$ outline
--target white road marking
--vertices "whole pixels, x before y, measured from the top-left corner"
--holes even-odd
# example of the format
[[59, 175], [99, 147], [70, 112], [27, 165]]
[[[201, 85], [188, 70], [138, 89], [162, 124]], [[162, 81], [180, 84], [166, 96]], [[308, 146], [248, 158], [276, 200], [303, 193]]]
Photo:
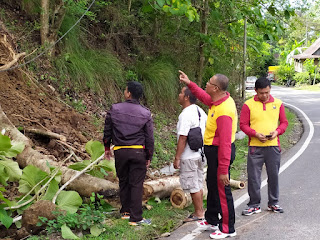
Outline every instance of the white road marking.
[[[302, 110], [295, 106], [287, 103], [283, 103], [299, 111], [303, 116], [306, 120], [309, 125], [309, 132], [308, 136], [302, 146], [296, 154], [292, 157], [284, 164], [280, 167], [279, 174], [283, 172], [286, 169], [303, 153], [308, 146], [313, 136], [314, 132], [314, 127], [311, 121], [308, 117]], [[202, 228], [197, 227], [197, 228], [193, 230], [190, 234], [185, 235], [181, 240], [192, 240], [197, 236], [199, 235], [204, 231], [200, 229]], [[234, 207], [235, 209], [244, 202], [248, 200], [250, 196], [246, 193], [239, 198], [234, 202]], [[267, 179], [265, 179], [261, 184], [261, 189], [265, 186], [267, 185]]]

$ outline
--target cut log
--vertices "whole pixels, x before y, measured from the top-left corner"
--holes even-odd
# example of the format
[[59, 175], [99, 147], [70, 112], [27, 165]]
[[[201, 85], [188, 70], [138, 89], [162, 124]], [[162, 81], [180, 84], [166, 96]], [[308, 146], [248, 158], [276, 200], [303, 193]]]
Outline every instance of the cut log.
[[[183, 209], [191, 205], [192, 203], [192, 199], [190, 193], [188, 193], [184, 192], [181, 188], [178, 188], [173, 190], [170, 196], [170, 201], [173, 207], [181, 209]], [[207, 189], [206, 184], [204, 181], [203, 194], [203, 198], [204, 200], [207, 199]]]
[[245, 187], [245, 183], [243, 181], [239, 181], [231, 179], [230, 180], [230, 186], [235, 188], [242, 189]]
[[[181, 188], [178, 188], [173, 190], [170, 196], [170, 201], [173, 207], [181, 209], [185, 208], [191, 205], [192, 203], [192, 199], [190, 194], [189, 193], [185, 193]], [[242, 189], [245, 187], [245, 183], [241, 181], [237, 181], [232, 179], [230, 179], [230, 186], [236, 188]], [[207, 191], [206, 182], [204, 182], [203, 195], [204, 199], [206, 199], [207, 195]]]
[[173, 190], [170, 197], [170, 201], [173, 207], [177, 208], [182, 209], [191, 205], [192, 201], [191, 195], [189, 193], [185, 193], [181, 188], [178, 188]]
[[[25, 147], [24, 151], [17, 156], [17, 161], [21, 167], [25, 167], [28, 165], [33, 165], [37, 167], [46, 172], [49, 172], [49, 167], [47, 166], [47, 162], [52, 166], [59, 166], [59, 164], [54, 157], [42, 154], [32, 148], [31, 141], [18, 130], [11, 122], [7, 117], [0, 106], [0, 130], [5, 129], [9, 136], [13, 141], [25, 143]], [[90, 197], [93, 192], [108, 192], [109, 196], [118, 194], [118, 184], [112, 182], [104, 179], [97, 178], [87, 174], [83, 174], [76, 179], [69, 185], [69, 189], [75, 190], [82, 196]], [[62, 177], [61, 181], [63, 184], [68, 181], [71, 177], [77, 173], [78, 171], [73, 170], [63, 166], [61, 167]]]
[[172, 191], [180, 186], [179, 177], [180, 176], [173, 176], [169, 177], [145, 182], [143, 186], [143, 200], [147, 200], [151, 197], [156, 197], [163, 198], [168, 197], [170, 196]]

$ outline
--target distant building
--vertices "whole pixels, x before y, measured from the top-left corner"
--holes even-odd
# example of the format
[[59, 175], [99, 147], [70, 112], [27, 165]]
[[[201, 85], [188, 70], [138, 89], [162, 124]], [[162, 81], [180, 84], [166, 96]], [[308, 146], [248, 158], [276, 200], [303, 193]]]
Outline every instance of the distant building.
[[320, 54], [320, 38], [318, 38], [310, 47], [306, 49], [303, 53], [296, 55], [293, 56], [294, 62], [295, 71], [298, 72], [302, 72], [303, 70], [303, 64], [306, 59], [314, 59], [314, 64], [317, 65], [319, 64]]

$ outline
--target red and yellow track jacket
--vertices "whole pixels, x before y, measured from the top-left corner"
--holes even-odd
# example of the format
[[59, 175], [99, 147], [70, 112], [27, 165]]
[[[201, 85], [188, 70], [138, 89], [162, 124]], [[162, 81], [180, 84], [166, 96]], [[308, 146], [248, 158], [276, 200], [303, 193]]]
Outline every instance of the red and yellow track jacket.
[[231, 152], [231, 145], [235, 139], [235, 135], [237, 128], [237, 122], [238, 120], [236, 106], [234, 101], [228, 92], [227, 92], [225, 97], [213, 103], [211, 96], [205, 92], [202, 88], [198, 87], [195, 83], [191, 82], [188, 86], [191, 91], [199, 100], [205, 104], [210, 107], [208, 115], [204, 137], [204, 145], [211, 145], [218, 146], [218, 171], [222, 174], [228, 174], [228, 169], [230, 164]]

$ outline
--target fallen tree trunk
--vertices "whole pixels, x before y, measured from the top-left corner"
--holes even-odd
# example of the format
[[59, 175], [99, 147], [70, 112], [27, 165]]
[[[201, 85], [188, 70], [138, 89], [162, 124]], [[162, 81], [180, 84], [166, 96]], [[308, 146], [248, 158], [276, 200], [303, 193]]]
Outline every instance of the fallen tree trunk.
[[156, 197], [162, 198], [169, 197], [172, 191], [180, 186], [179, 177], [180, 176], [173, 176], [165, 178], [156, 180], [154, 180], [145, 182], [143, 186], [143, 200], [146, 200], [153, 196]]
[[[9, 136], [13, 141], [25, 143], [25, 147], [24, 151], [17, 156], [17, 161], [21, 167], [25, 167], [28, 165], [33, 165], [37, 167], [46, 172], [49, 172], [49, 167], [47, 166], [47, 162], [52, 166], [58, 167], [59, 164], [54, 157], [42, 154], [32, 148], [31, 141], [20, 132], [10, 121], [5, 114], [0, 105], [0, 129], [5, 129]], [[83, 196], [90, 197], [93, 192], [105, 192], [104, 197], [110, 197], [116, 195], [118, 192], [118, 184], [109, 181], [104, 179], [97, 178], [87, 174], [83, 174], [76, 179], [69, 185], [69, 189], [73, 189]], [[62, 177], [61, 182], [64, 184], [75, 175], [78, 171], [73, 170], [63, 166], [61, 167]]]

